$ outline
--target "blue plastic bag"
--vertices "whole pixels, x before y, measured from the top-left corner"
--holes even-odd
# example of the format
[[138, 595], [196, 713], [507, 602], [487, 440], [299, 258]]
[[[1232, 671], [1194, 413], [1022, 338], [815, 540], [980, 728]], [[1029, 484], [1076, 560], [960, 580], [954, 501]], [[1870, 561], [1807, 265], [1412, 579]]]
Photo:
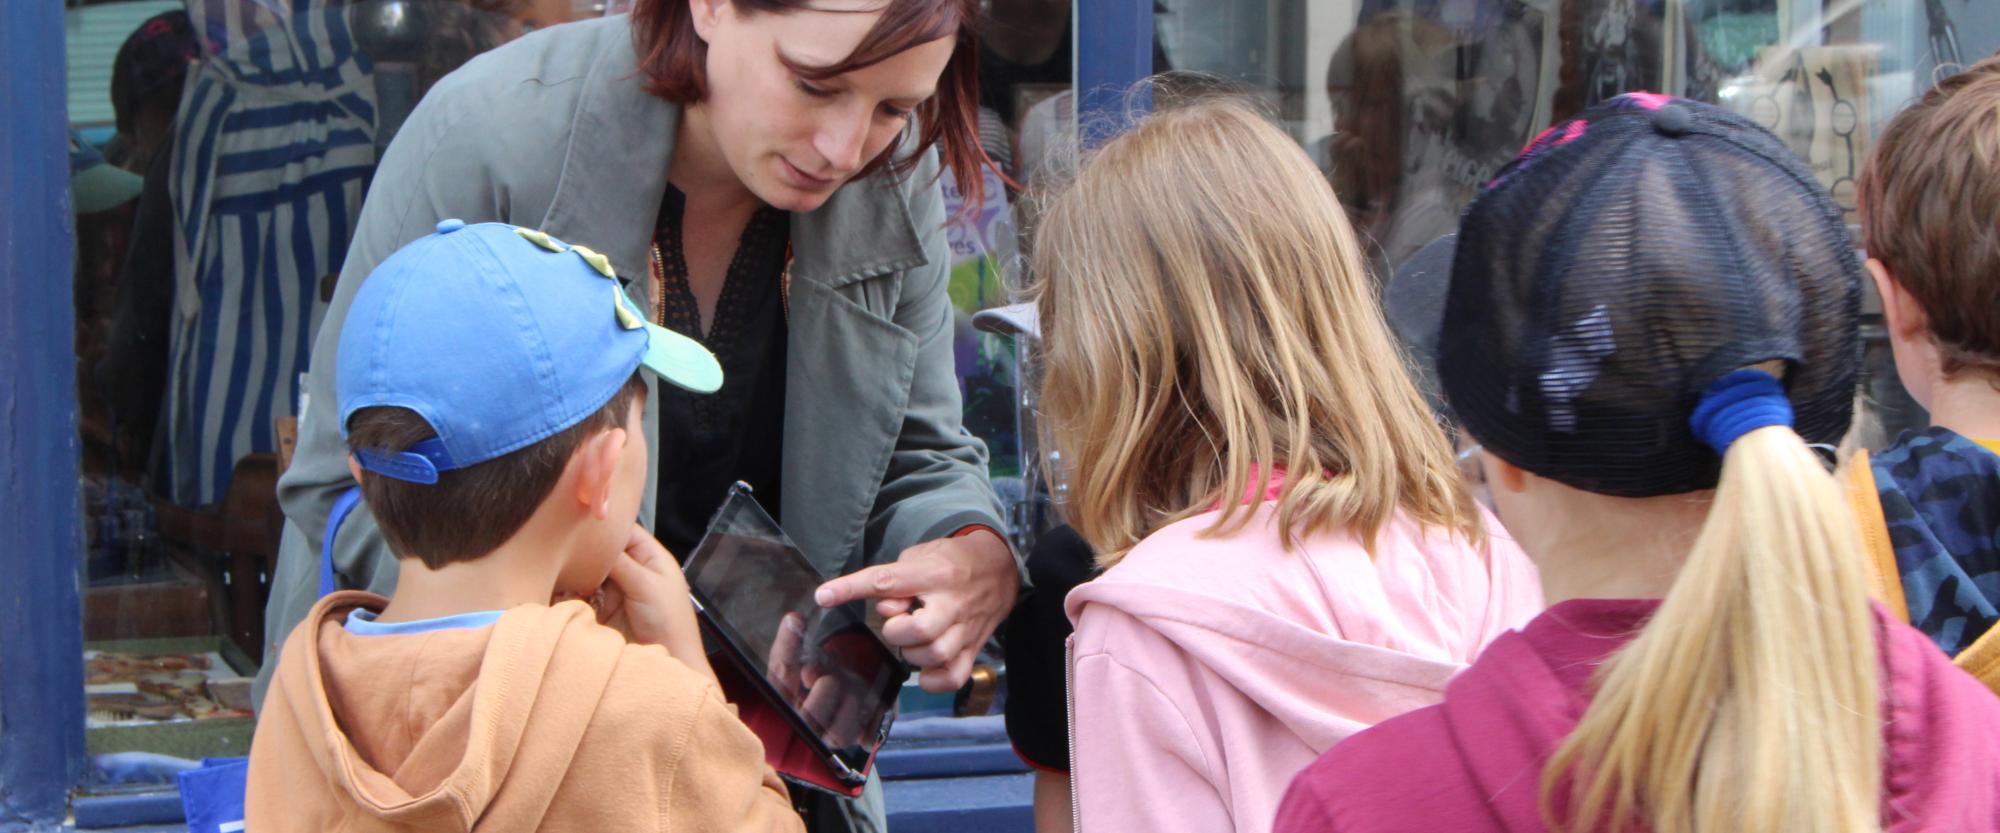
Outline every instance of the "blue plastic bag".
[[[241, 833], [244, 829], [246, 787], [248, 758], [203, 759], [201, 767], [181, 773], [177, 776], [188, 829], [192, 833]], [[332, 552], [336, 534], [341, 524], [359, 502], [359, 488], [351, 488], [338, 499], [330, 515], [322, 546], [320, 588], [321, 598], [336, 589]]]
[[248, 758], [226, 758], [222, 759], [204, 759], [201, 767], [180, 773], [177, 777], [189, 833], [241, 833], [244, 829], [245, 804], [244, 800], [248, 765]]

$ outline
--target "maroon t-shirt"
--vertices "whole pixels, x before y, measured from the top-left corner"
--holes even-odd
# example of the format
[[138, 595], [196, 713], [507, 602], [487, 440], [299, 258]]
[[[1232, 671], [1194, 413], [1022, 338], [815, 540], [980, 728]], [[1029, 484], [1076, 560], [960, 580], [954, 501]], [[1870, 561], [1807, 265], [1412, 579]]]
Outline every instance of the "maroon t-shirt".
[[[1521, 631], [1502, 636], [1448, 686], [1444, 703], [1392, 719], [1341, 742], [1295, 778], [1278, 813], [1275, 833], [1412, 833], [1544, 830], [1539, 803], [1542, 766], [1577, 723], [1588, 703], [1588, 683], [1593, 669], [1635, 635], [1658, 604], [1647, 600], [1573, 600], [1551, 607]], [[1876, 608], [1885, 672], [1884, 816], [1887, 832], [2000, 831], [2000, 698], [1955, 666], [1922, 634]]]

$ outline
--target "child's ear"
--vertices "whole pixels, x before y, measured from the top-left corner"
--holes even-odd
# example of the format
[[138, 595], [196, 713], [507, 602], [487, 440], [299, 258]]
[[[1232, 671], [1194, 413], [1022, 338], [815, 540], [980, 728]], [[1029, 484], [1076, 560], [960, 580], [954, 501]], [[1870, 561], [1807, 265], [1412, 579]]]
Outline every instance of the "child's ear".
[[362, 478], [362, 469], [359, 465], [358, 461], [351, 452], [347, 457], [348, 470], [357, 485]]
[[1873, 280], [1883, 307], [1885, 324], [1892, 334], [1907, 339], [1920, 336], [1928, 330], [1928, 321], [1921, 308], [1907, 290], [1900, 285], [1880, 260], [1870, 257], [1864, 264]]
[[576, 470], [575, 495], [579, 504], [594, 517], [601, 520], [609, 517], [610, 503], [617, 466], [628, 438], [626, 430], [621, 427], [596, 433], [585, 439], [572, 457], [571, 466]]
[[1483, 468], [1489, 488], [1502, 489], [1511, 493], [1521, 493], [1528, 489], [1530, 473], [1483, 449], [1481, 453]]

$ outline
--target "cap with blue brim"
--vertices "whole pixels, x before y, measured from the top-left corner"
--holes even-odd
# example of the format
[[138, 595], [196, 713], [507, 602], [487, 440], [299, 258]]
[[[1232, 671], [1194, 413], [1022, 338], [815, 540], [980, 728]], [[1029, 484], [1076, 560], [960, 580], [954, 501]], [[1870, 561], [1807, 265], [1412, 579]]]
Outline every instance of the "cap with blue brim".
[[370, 407], [404, 407], [422, 416], [438, 434], [406, 449], [353, 449], [355, 458], [364, 470], [415, 483], [436, 483], [439, 472], [471, 466], [532, 445], [574, 425], [601, 409], [638, 369], [646, 368], [667, 382], [698, 394], [719, 391], [724, 377], [716, 358], [696, 341], [647, 321], [620, 285], [607, 257], [584, 246], [568, 244], [542, 232], [498, 223], [474, 224], [446, 219], [434, 232], [384, 259], [358, 291], [344, 321], [337, 355], [336, 388], [343, 437], [355, 412]]

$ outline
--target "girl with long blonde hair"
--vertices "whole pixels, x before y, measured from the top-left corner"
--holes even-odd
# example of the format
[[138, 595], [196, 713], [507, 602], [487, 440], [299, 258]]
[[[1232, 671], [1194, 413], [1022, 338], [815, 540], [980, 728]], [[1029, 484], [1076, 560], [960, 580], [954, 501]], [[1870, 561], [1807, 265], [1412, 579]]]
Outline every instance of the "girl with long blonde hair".
[[1649, 94], [1629, 94], [1549, 130], [1492, 181], [1463, 216], [1439, 334], [1438, 376], [1455, 415], [1483, 445], [1482, 461], [1498, 512], [1539, 568], [1550, 610], [1495, 644], [1452, 685], [1443, 703], [1358, 734], [1312, 765], [1291, 787], [1277, 831], [1782, 831], [1786, 833], [2000, 830], [2000, 703], [1910, 628], [1871, 608], [1857, 530], [1838, 485], [1809, 444], [1836, 443], [1849, 426], [1858, 367], [1859, 268], [1838, 207], [1777, 137], [1720, 108]]
[[1067, 485], [1066, 518], [1096, 551], [1104, 574], [1071, 593], [1072, 774], [1080, 829], [1266, 831], [1291, 775], [1341, 738], [1392, 715], [1439, 700], [1446, 681], [1492, 639], [1540, 609], [1532, 568], [1502, 533], [1487, 524], [1458, 476], [1447, 441], [1404, 369], [1340, 205], [1301, 149], [1256, 110], [1237, 100], [1211, 97], [1156, 113], [1091, 155], [1042, 217], [1034, 257], [1045, 351], [1042, 417]]

